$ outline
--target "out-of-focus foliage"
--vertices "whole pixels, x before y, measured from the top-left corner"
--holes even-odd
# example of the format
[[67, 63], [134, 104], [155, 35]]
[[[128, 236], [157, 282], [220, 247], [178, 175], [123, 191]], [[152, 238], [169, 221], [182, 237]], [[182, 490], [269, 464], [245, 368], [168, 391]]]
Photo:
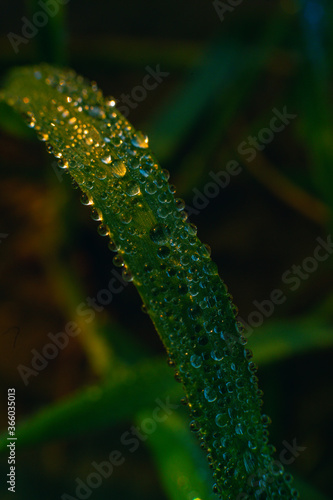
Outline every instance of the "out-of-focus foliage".
[[[211, 2], [191, 2], [162, 4], [97, 2], [93, 11], [88, 3], [69, 4], [15, 54], [5, 35], [22, 30], [22, 15], [30, 19], [39, 8], [34, 1], [20, 11], [11, 6], [1, 45], [2, 75], [11, 66], [39, 61], [67, 64], [99, 81], [104, 91], [112, 93], [123, 106], [122, 96], [143, 83], [147, 65], [171, 73], [160, 85], [129, 110], [132, 123], [151, 132], [152, 148], [171, 172], [171, 180], [192, 211], [191, 220], [199, 226], [199, 237], [208, 243], [245, 321], [263, 300], [268, 300], [273, 289], [281, 289], [287, 299], [261, 318], [248, 339], [260, 368], [259, 377], [265, 393], [265, 409], [275, 423], [272, 435], [279, 456], [285, 440], [306, 447], [290, 466], [303, 499], [332, 497], [331, 474], [332, 467], [330, 431], [332, 415], [331, 401], [332, 305], [332, 257], [320, 263], [313, 272], [307, 271], [305, 259], [312, 257], [319, 236], [325, 241], [332, 230], [332, 68], [333, 42], [329, 22], [333, 14], [330, 1], [282, 0], [274, 2], [243, 2], [220, 20]], [[17, 387], [18, 420], [22, 422], [22, 444], [31, 445], [26, 451], [17, 447], [17, 498], [58, 498], [66, 491], [74, 493], [76, 477], [87, 478], [93, 461], [100, 462], [119, 444], [119, 436], [150, 414], [163, 391], [179, 399], [180, 390], [163, 364], [164, 353], [146, 316], [140, 312], [139, 301], [130, 286], [99, 311], [91, 324], [82, 324], [82, 335], [71, 341], [66, 349], [25, 387], [17, 372], [17, 365], [31, 363], [31, 349], [41, 350], [47, 341], [46, 333], [60, 331], [69, 320], [77, 320], [77, 306], [106, 286], [105, 268], [110, 256], [77, 200], [71, 200], [69, 182], [57, 172], [20, 119], [7, 108], [0, 108], [1, 195], [2, 213], [0, 232], [9, 235], [0, 244], [2, 280], [1, 328], [3, 344], [1, 363], [3, 409], [8, 385]], [[200, 448], [194, 451], [185, 411], [178, 413], [154, 432], [94, 494], [93, 499], [187, 498], [193, 490], [205, 497], [207, 472], [200, 461]], [[280, 110], [285, 106], [297, 118], [259, 151], [251, 162], [239, 150], [239, 144], [269, 125], [273, 108]], [[231, 177], [227, 187], [207, 188], [211, 172], [220, 173], [232, 159], [240, 162], [241, 174]], [[95, 426], [91, 423], [91, 385], [97, 393], [107, 387], [105, 404], [95, 406]], [[116, 384], [117, 370], [133, 382], [126, 393]], [[289, 270], [293, 277], [300, 271], [299, 286], [292, 290], [282, 277]], [[13, 328], [16, 324], [20, 330], [13, 349]], [[144, 366], [151, 377], [140, 379]], [[173, 470], [172, 453], [177, 459], [177, 471]], [[11, 498], [4, 484], [2, 498]], [[94, 254], [102, 255], [96, 265]], [[7, 425], [3, 414], [2, 429]], [[76, 437], [74, 431], [85, 432]]]

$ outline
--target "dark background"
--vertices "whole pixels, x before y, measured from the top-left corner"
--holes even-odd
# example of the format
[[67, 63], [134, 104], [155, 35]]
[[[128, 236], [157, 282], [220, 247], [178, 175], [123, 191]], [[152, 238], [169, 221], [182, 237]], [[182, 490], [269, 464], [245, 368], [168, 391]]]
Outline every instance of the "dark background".
[[[282, 279], [283, 273], [312, 256], [319, 236], [326, 240], [332, 229], [332, 67], [333, 43], [330, 23], [333, 7], [329, 1], [274, 0], [243, 2], [226, 13], [222, 22], [211, 1], [117, 2], [72, 0], [15, 54], [7, 36], [10, 32], [21, 35], [24, 15], [29, 21], [40, 8], [37, 2], [5, 2], [1, 17], [0, 65], [2, 78], [12, 66], [42, 62], [68, 66], [97, 83], [104, 93], [119, 100], [143, 82], [148, 66], [170, 73], [127, 116], [134, 126], [148, 133], [152, 150], [171, 174], [170, 182], [177, 186], [177, 195], [193, 208], [194, 188], [204, 194], [211, 171], [220, 172], [230, 160], [238, 160], [243, 170], [198, 213], [190, 215], [201, 240], [209, 244], [223, 280], [227, 283], [244, 321], [256, 308], [253, 302], [268, 300], [273, 289], [281, 289], [287, 298], [252, 334], [248, 344], [258, 356], [260, 386], [264, 391], [264, 411], [272, 417], [271, 438], [279, 453], [285, 440], [307, 447], [290, 467], [305, 498], [332, 498], [332, 298], [332, 255], [293, 291]], [[7, 387], [16, 387], [18, 422], [47, 405], [64, 399], [78, 390], [109, 376], [107, 344], [114, 356], [128, 344], [128, 360], [166, 354], [148, 316], [142, 313], [140, 300], [132, 284], [96, 317], [91, 330], [73, 340], [26, 388], [17, 371], [18, 364], [30, 364], [32, 348], [41, 350], [49, 332], [60, 332], [68, 321], [75, 320], [76, 305], [106, 286], [112, 265], [112, 256], [85, 207], [80, 204], [78, 192], [72, 190], [70, 179], [59, 171], [43, 146], [4, 105], [0, 110], [1, 213], [0, 226], [1, 240], [0, 370], [1, 428], [5, 430]], [[86, 477], [91, 461], [110, 451], [135, 419], [134, 415], [101, 431], [90, 423], [84, 436], [71, 436], [18, 451], [17, 498], [59, 498], [65, 490], [73, 494], [74, 477]], [[169, 498], [161, 480], [161, 473], [148, 444], [144, 445], [91, 496], [95, 499], [142, 499]], [[269, 125], [273, 108], [285, 108], [297, 117], [249, 162], [237, 151], [240, 143]], [[1, 486], [3, 498], [10, 498], [5, 485]], [[7, 470], [5, 460], [1, 473]]]

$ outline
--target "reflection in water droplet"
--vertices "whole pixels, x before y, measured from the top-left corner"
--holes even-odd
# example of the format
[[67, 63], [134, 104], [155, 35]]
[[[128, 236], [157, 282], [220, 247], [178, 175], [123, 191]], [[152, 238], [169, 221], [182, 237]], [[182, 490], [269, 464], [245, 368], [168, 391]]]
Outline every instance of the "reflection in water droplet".
[[84, 205], [90, 205], [92, 204], [92, 200], [90, 198], [86, 193], [82, 193], [81, 197], [80, 198], [81, 203]]
[[107, 226], [103, 224], [101, 224], [98, 228], [98, 233], [102, 236], [107, 236], [109, 234], [109, 230]]
[[113, 241], [111, 240], [108, 244], [108, 246], [111, 251], [115, 252], [119, 251], [120, 247]]
[[143, 148], [148, 148], [148, 137], [142, 133], [143, 132], [137, 131], [133, 136], [131, 140], [132, 144], [136, 147]]
[[159, 224], [155, 226], [150, 230], [150, 237], [153, 242], [159, 245], [163, 245], [168, 241], [168, 237], [170, 233], [170, 232], [169, 228], [165, 225], [161, 224]]
[[145, 185], [145, 190], [147, 193], [152, 195], [152, 194], [156, 193], [157, 189], [158, 189], [154, 182], [147, 182]]
[[107, 178], [107, 174], [106, 170], [103, 167], [97, 166], [94, 169], [94, 173], [97, 179], [103, 180]]
[[120, 160], [115, 160], [111, 165], [111, 172], [114, 176], [119, 178], [124, 176], [126, 174], [127, 168], [126, 170], [126, 165]]
[[124, 280], [124, 281], [129, 282], [133, 281], [133, 276], [131, 272], [127, 269], [124, 269], [122, 272], [122, 276]]
[[215, 420], [216, 425], [219, 427], [224, 427], [226, 426], [228, 422], [228, 418], [227, 414], [217, 414]]
[[170, 253], [170, 249], [166, 246], [161, 246], [163, 247], [159, 247], [157, 253], [158, 257], [162, 259], [166, 259], [169, 255]]
[[102, 220], [102, 216], [100, 212], [95, 208], [93, 208], [91, 212], [91, 218], [96, 221]]
[[122, 256], [121, 255], [117, 255], [113, 258], [113, 262], [116, 267], [120, 267], [124, 266], [124, 261]]
[[106, 164], [110, 164], [112, 161], [111, 155], [109, 155], [107, 156], [103, 158], [102, 157], [102, 162]]
[[202, 359], [200, 356], [193, 354], [190, 359], [191, 365], [195, 368], [200, 368], [200, 367], [202, 364]]
[[217, 397], [215, 391], [210, 387], [206, 387], [204, 391], [204, 395], [208, 402], [212, 402], [216, 400]]
[[125, 191], [127, 195], [132, 197], [141, 193], [140, 188], [140, 187], [136, 182], [132, 181], [127, 184]]

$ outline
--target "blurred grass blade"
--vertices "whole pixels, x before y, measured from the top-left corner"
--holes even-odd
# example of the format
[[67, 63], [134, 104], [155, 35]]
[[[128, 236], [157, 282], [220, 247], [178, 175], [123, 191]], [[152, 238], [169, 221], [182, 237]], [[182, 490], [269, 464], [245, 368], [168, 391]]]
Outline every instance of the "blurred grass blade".
[[[118, 364], [113, 367], [112, 381], [98, 386], [86, 388], [71, 396], [68, 400], [60, 401], [45, 408], [19, 424], [17, 429], [18, 441], [17, 446], [27, 446], [91, 432], [114, 425], [124, 419], [132, 419], [140, 412], [152, 407], [156, 398], [161, 398], [165, 395], [169, 396], [175, 401], [183, 395], [179, 385], [174, 384], [174, 380], [164, 360], [157, 359], [150, 361], [142, 361], [130, 367]], [[301, 320], [275, 321], [265, 323], [263, 327], [255, 329], [249, 340], [249, 346], [255, 350], [255, 361], [262, 366], [283, 361], [289, 358], [333, 346], [333, 330], [328, 325], [318, 324], [318, 317], [312, 316]], [[117, 360], [120, 347], [120, 356], [127, 362], [135, 361], [135, 356], [127, 357], [126, 352], [132, 352], [128, 347], [128, 339], [122, 342], [122, 330], [112, 331], [112, 343], [116, 344]], [[6, 448], [4, 439], [0, 446], [1, 452]]]
[[296, 475], [294, 475], [294, 481], [295, 485], [299, 491], [301, 499], [304, 500], [331, 500], [332, 497], [327, 496], [327, 495], [322, 493], [317, 489], [310, 484], [308, 482]]
[[[35, 446], [42, 443], [109, 427], [121, 421], [134, 419], [137, 413], [156, 406], [155, 399], [170, 397], [175, 404], [182, 394], [181, 387], [176, 384], [167, 364], [158, 359], [139, 363], [131, 369], [119, 366], [116, 367], [111, 381], [105, 384], [85, 389], [63, 401], [55, 403], [22, 422], [18, 425], [16, 434], [17, 440], [17, 448], [27, 446]], [[0, 441], [0, 451], [4, 452], [7, 448], [7, 434], [3, 434]]]
[[20, 114], [16, 112], [13, 108], [9, 106], [4, 102], [0, 100], [0, 127], [3, 131], [7, 133], [25, 140], [35, 140], [35, 133], [27, 127], [25, 122], [22, 118]]
[[[216, 496], [212, 491], [213, 484], [211, 479], [211, 475], [203, 453], [186, 425], [186, 421], [179, 415], [172, 414], [167, 420], [159, 425], [155, 432], [150, 435], [146, 443], [152, 452], [154, 457], [154, 461], [158, 467], [160, 477], [165, 491], [168, 496], [169, 500], [186, 500], [190, 499], [197, 500], [216, 500]], [[138, 423], [142, 422], [149, 414], [141, 414], [137, 419]]]
[[67, 5], [56, 1], [50, 2], [45, 2], [48, 8], [42, 8], [40, 0], [26, 0], [29, 21], [39, 12], [39, 20], [44, 16], [46, 20], [45, 25], [41, 26], [34, 37], [34, 42], [36, 50], [35, 58], [36, 62], [43, 61], [53, 64], [64, 65], [68, 63], [67, 37], [66, 22]]
[[306, 2], [305, 8], [301, 18], [303, 30], [303, 51], [305, 55], [305, 62], [299, 83], [298, 94], [300, 98], [300, 107], [303, 119], [301, 132], [312, 161], [311, 166], [311, 172], [315, 185], [323, 200], [327, 203], [331, 210], [331, 228], [333, 223], [333, 171], [332, 167], [333, 161], [333, 146], [332, 142], [333, 132], [333, 115], [331, 101], [329, 57], [325, 50], [324, 37], [329, 35], [330, 28], [325, 15], [325, 7], [322, 1], [315, 2]]
[[261, 327], [255, 328], [249, 339], [249, 347], [254, 351], [256, 361], [261, 365], [268, 364], [296, 356], [333, 346], [333, 331], [332, 326], [327, 323], [320, 323], [318, 317], [306, 317], [295, 320], [290, 319], [267, 322]]
[[[185, 82], [178, 88], [161, 109], [156, 111], [156, 117], [151, 119], [144, 127], [149, 133], [151, 143], [154, 150], [161, 162], [166, 162], [173, 158], [177, 150], [194, 128], [198, 125], [206, 110], [216, 106], [216, 101], [223, 103], [219, 110], [219, 127], [212, 129], [210, 121], [205, 121], [215, 137], [217, 131], [221, 134], [223, 125], [225, 125], [238, 107], [247, 93], [272, 50], [281, 39], [286, 30], [289, 17], [275, 14], [258, 41], [244, 52], [244, 46], [235, 41], [221, 37], [215, 41], [203, 56], [202, 63], [198, 68], [190, 72]], [[234, 88], [235, 82], [242, 79], [243, 84], [237, 93]], [[202, 133], [202, 125], [199, 128]]]

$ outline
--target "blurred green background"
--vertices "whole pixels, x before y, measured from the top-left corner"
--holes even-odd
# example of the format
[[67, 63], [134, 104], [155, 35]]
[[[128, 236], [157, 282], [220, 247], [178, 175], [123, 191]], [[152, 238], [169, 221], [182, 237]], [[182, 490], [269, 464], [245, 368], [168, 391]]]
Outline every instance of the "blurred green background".
[[[296, 276], [294, 265], [303, 267], [318, 245], [317, 237], [327, 240], [332, 232], [333, 189], [332, 78], [333, 37], [331, 27], [333, 4], [327, 0], [269, 0], [233, 3], [202, 0], [177, 2], [72, 0], [62, 7], [54, 0], [56, 15], [48, 15], [46, 24], [36, 30], [35, 24], [44, 24], [40, 1], [8, 2], [1, 18], [0, 60], [2, 78], [12, 66], [44, 62], [69, 66], [97, 83], [106, 95], [112, 95], [128, 112], [128, 120], [149, 134], [151, 147], [188, 207], [201, 240], [211, 246], [213, 256], [245, 322], [250, 322], [257, 307], [278, 288], [286, 298], [253, 331], [248, 339], [259, 367], [260, 386], [264, 392], [264, 412], [272, 416], [271, 440], [280, 455], [285, 441], [306, 447], [289, 467], [303, 499], [332, 499], [332, 373], [333, 317], [332, 256], [315, 266], [293, 291], [283, 275]], [[18, 433], [16, 485], [16, 499], [59, 499], [64, 492], [75, 498], [75, 478], [85, 479], [94, 470], [91, 463], [105, 461], [112, 450], [119, 449], [126, 460], [90, 494], [94, 500], [142, 499], [213, 500], [211, 472], [190, 429], [186, 409], [181, 405], [146, 438], [134, 453], [120, 443], [121, 435], [152, 417], [157, 399], [179, 404], [182, 392], [166, 362], [164, 349], [131, 284], [87, 324], [77, 314], [77, 306], [107, 286], [114, 265], [105, 240], [98, 235], [88, 208], [81, 205], [68, 177], [61, 172], [35, 136], [9, 108], [0, 105], [1, 216], [0, 229], [1, 302], [0, 309], [0, 373], [1, 429], [6, 430], [7, 387], [16, 387]], [[32, 348], [40, 352], [49, 340], [48, 333], [61, 332], [69, 321], [77, 321], [82, 331], [36, 376], [31, 376], [26, 387], [18, 372], [17, 365], [31, 366]], [[240, 173], [232, 176], [226, 188], [209, 187], [212, 172], [221, 176], [231, 160], [239, 162]], [[265, 132], [276, 110], [285, 109], [296, 117], [278, 133]], [[0, 474], [4, 479], [8, 471], [5, 433], [0, 448]], [[147, 89], [147, 75], [158, 68], [165, 74], [154, 88]], [[243, 153], [251, 137], [261, 138], [252, 155]], [[0, 487], [2, 499], [12, 498], [2, 478]]]

